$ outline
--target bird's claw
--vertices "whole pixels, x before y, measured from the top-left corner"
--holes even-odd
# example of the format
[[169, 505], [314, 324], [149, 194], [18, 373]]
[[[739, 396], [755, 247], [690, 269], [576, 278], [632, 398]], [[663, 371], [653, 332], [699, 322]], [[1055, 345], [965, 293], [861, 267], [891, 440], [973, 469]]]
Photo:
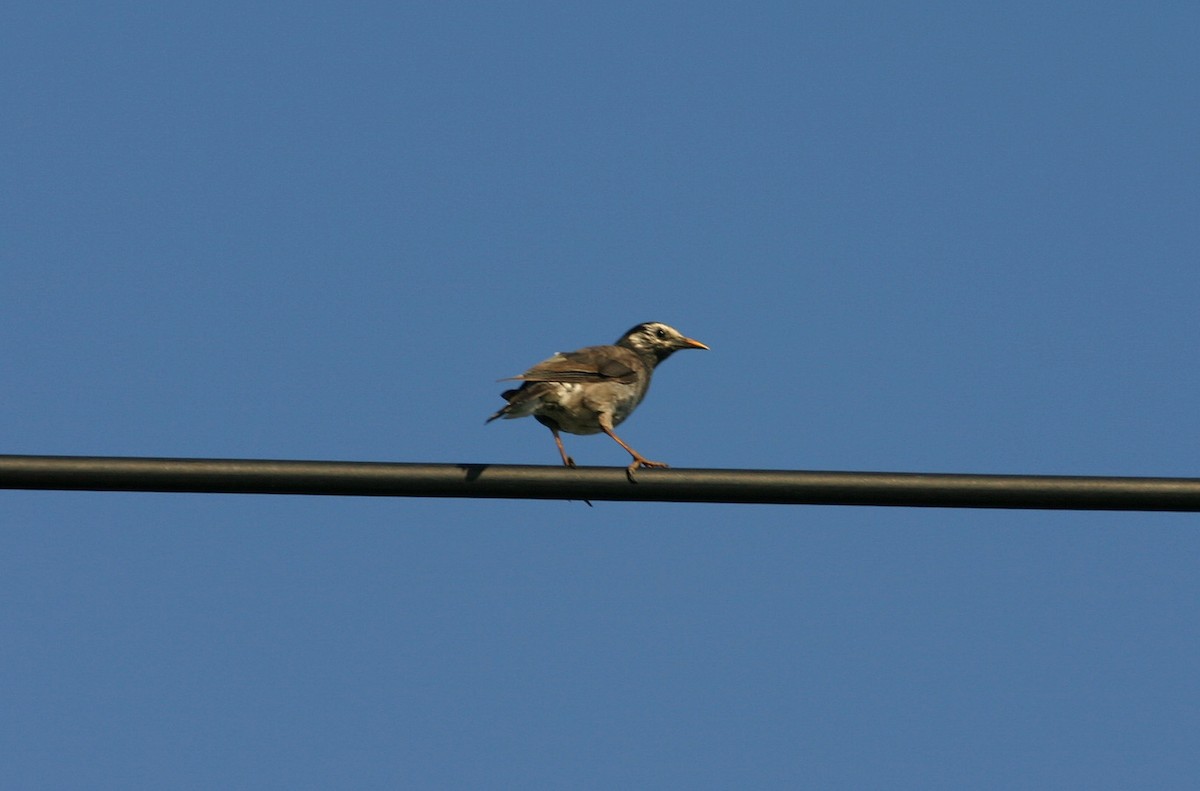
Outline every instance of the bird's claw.
[[666, 463], [654, 461], [639, 457], [636, 457], [634, 461], [628, 466], [626, 471], [628, 480], [632, 483], [636, 483], [635, 472], [639, 467], [656, 468], [667, 468], [670, 466]]

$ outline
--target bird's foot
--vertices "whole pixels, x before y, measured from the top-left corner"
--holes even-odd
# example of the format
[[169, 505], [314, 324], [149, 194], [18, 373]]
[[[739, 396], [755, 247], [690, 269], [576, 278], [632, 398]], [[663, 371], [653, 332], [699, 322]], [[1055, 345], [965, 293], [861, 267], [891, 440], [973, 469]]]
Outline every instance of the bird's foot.
[[[570, 468], [574, 468], [577, 466], [573, 458], [564, 454], [563, 459], [564, 465]], [[582, 501], [590, 507], [594, 507], [590, 500], [585, 499]]]
[[627, 477], [631, 483], [636, 483], [635, 472], [639, 467], [656, 468], [669, 468], [668, 464], [662, 462], [652, 461], [636, 455], [633, 462], [627, 468]]

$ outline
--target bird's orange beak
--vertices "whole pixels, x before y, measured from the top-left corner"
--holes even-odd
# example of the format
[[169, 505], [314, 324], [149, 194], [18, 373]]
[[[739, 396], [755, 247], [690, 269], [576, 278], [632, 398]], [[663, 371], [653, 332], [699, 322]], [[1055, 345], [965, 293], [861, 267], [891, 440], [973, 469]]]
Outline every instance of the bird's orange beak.
[[690, 338], [683, 338], [680, 342], [680, 348], [692, 348], [696, 349], [709, 350], [709, 347], [703, 343]]

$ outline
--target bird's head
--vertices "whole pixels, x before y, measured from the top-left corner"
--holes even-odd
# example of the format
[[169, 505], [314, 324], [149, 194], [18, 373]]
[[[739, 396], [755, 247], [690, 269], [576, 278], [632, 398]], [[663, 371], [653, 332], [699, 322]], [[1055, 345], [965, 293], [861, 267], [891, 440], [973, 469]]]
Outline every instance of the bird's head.
[[638, 325], [627, 331], [615, 344], [630, 349], [644, 357], [651, 357], [657, 364], [676, 351], [683, 349], [709, 349], [705, 344], [689, 338], [670, 326], [659, 322], [649, 322]]

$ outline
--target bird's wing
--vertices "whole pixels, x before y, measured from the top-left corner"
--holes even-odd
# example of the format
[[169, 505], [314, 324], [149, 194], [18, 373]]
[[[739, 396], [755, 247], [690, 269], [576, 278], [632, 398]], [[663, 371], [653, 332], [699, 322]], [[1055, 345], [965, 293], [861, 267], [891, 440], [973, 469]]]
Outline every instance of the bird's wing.
[[631, 383], [636, 380], [641, 362], [637, 355], [624, 348], [612, 346], [598, 346], [567, 353], [560, 353], [535, 365], [523, 374], [511, 379], [529, 382], [564, 382], [571, 383], [594, 382], [612, 382]]

